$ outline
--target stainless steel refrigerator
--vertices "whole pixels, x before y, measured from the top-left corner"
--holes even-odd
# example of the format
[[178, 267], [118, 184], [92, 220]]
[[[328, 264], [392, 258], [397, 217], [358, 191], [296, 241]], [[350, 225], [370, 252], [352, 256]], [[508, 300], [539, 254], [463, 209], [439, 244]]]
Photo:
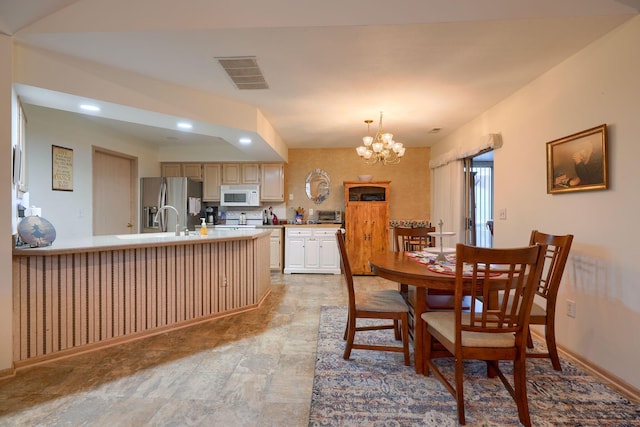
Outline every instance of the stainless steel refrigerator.
[[[150, 177], [141, 179], [141, 232], [144, 233], [176, 230], [177, 219], [179, 219], [179, 230], [182, 231], [186, 228], [193, 231], [196, 225], [201, 223], [200, 218], [204, 216], [201, 205], [202, 193], [202, 183], [183, 177]], [[160, 209], [166, 205], [175, 207], [177, 214], [170, 208]]]

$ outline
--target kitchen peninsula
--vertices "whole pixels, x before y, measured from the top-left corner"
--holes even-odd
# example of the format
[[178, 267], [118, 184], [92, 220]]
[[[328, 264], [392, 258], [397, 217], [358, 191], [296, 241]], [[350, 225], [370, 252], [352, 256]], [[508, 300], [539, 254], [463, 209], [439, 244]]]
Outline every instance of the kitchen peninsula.
[[14, 326], [14, 362], [17, 367], [150, 335], [211, 319], [257, 308], [270, 292], [269, 248], [271, 230], [244, 229], [240, 230], [215, 230], [206, 235], [177, 236], [173, 233], [157, 233], [91, 237], [72, 241], [56, 241], [52, 246], [36, 248], [15, 248], [13, 252]]

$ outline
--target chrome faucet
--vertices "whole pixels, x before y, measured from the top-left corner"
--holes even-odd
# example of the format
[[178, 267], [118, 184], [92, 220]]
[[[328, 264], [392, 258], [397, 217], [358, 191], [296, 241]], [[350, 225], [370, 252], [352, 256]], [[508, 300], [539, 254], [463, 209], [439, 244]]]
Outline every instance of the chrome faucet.
[[158, 216], [162, 210], [168, 209], [172, 209], [176, 214], [176, 221], [175, 234], [176, 236], [180, 236], [180, 225], [179, 214], [178, 210], [174, 207], [170, 205], [165, 205], [158, 209], [158, 210], [154, 218], [154, 222], [157, 222]]

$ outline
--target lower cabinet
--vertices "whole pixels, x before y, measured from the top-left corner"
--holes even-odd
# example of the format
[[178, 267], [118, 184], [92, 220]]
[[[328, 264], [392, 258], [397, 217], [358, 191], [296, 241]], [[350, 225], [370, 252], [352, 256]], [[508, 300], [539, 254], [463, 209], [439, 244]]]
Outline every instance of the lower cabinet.
[[270, 242], [270, 269], [280, 271], [282, 270], [282, 228], [275, 228], [271, 231]]
[[295, 227], [285, 227], [285, 265], [284, 274], [297, 273], [314, 273], [337, 274], [341, 273], [338, 247], [335, 235], [338, 228], [330, 227], [297, 226]]

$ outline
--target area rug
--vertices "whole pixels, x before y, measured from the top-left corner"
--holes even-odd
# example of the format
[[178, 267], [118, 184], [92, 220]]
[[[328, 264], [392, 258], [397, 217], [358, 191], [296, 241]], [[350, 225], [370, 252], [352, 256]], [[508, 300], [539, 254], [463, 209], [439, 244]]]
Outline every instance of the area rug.
[[[312, 399], [308, 426], [458, 426], [455, 400], [437, 379], [416, 374], [413, 366], [404, 366], [402, 353], [353, 350], [349, 361], [342, 358], [345, 342], [342, 338], [346, 319], [346, 307], [325, 307], [321, 311]], [[527, 364], [527, 388], [531, 419], [534, 426], [640, 426], [640, 407], [568, 362], [562, 360], [562, 372], [554, 371], [547, 359], [528, 359]], [[464, 388], [466, 419], [468, 426], [520, 426], [515, 403], [498, 378], [486, 378], [486, 363], [479, 361], [469, 361], [464, 364], [465, 376]], [[358, 333], [368, 341], [382, 343], [393, 341], [393, 333], [387, 330]], [[451, 359], [442, 359], [438, 361], [446, 375], [452, 378], [453, 372]], [[501, 361], [501, 368], [510, 377], [511, 363]]]

